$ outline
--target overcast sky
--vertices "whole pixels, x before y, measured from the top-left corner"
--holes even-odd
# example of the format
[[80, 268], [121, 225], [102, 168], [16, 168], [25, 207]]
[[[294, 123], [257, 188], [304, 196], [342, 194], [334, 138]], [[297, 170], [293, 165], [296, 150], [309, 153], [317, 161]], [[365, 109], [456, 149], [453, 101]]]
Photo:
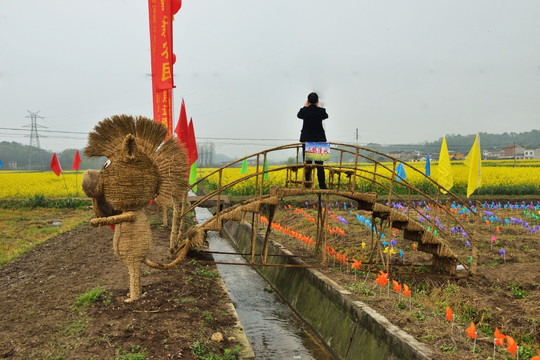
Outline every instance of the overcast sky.
[[[185, 99], [188, 117], [192, 116], [198, 143], [213, 138], [218, 152], [240, 157], [267, 148], [298, 141], [301, 124], [296, 115], [310, 91], [317, 91], [329, 116], [325, 123], [328, 140], [336, 142], [356, 142], [355, 131], [359, 129], [359, 143], [416, 143], [435, 140], [446, 134], [522, 132], [540, 128], [540, 0], [506, 0], [442, 1], [424, 0], [335, 0], [185, 0], [173, 23], [175, 63], [174, 120], [178, 120], [181, 98]], [[123, 113], [152, 117], [148, 3], [142, 0], [0, 0], [0, 141], [29, 142], [29, 110], [43, 116], [38, 122], [50, 131], [65, 131], [74, 133], [41, 132], [41, 148], [55, 151], [86, 146], [87, 134], [102, 118]]]

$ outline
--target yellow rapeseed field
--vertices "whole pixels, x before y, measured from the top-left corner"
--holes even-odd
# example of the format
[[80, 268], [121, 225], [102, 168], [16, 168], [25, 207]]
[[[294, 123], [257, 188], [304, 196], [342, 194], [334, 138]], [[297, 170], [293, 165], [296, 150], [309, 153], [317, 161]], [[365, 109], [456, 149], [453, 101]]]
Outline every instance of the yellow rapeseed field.
[[74, 197], [81, 196], [85, 196], [81, 189], [82, 172], [62, 172], [58, 178], [52, 171], [44, 172], [0, 171], [0, 198], [30, 198], [36, 195], [42, 195], [48, 198], [52, 198], [72, 196]]
[[[0, 171], [0, 198], [29, 198], [39, 194], [49, 198], [73, 196], [85, 196], [81, 188], [82, 172], [63, 172], [58, 178], [52, 171], [39, 172]], [[515, 168], [513, 160], [482, 161], [480, 194], [506, 195], [519, 194], [540, 194], [540, 160], [518, 160]], [[451, 191], [463, 196], [467, 186], [469, 168], [461, 162], [452, 162], [454, 185]], [[413, 162], [408, 164], [420, 171], [416, 172], [405, 166], [406, 181], [416, 187], [425, 190], [427, 182], [424, 175], [425, 162]], [[274, 171], [283, 166], [270, 166], [268, 176], [264, 181], [265, 192], [271, 186], [285, 186], [286, 170]], [[248, 167], [248, 174], [240, 174], [240, 168], [225, 168], [222, 173], [222, 185], [231, 184], [247, 176], [252, 176], [255, 172], [255, 167]], [[227, 192], [234, 195], [255, 195], [255, 176], [230, 187]], [[217, 188], [220, 175], [216, 173], [203, 182], [211, 189]], [[357, 179], [358, 188], [366, 190], [371, 188], [371, 184], [366, 180]], [[198, 170], [198, 178], [202, 178], [217, 169], [204, 168]], [[431, 162], [431, 176], [437, 182], [437, 162]], [[359, 168], [366, 171], [372, 172], [374, 168], [373, 164], [359, 164]], [[376, 173], [390, 177], [391, 173], [379, 166]], [[382, 163], [391, 169], [393, 163]], [[301, 170], [298, 174], [299, 179], [303, 176]], [[369, 179], [373, 176], [366, 174]]]

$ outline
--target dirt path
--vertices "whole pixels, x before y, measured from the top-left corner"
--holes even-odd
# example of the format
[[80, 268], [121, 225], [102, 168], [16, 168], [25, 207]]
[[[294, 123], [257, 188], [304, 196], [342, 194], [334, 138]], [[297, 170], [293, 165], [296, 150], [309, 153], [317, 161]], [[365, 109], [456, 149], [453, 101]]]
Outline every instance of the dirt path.
[[[192, 353], [190, 346], [201, 353], [211, 351], [222, 356], [224, 348], [233, 349], [237, 344], [232, 335], [236, 319], [230, 313], [230, 299], [222, 287], [215, 268], [208, 267], [196, 259], [190, 259], [169, 271], [158, 271], [145, 267], [142, 283], [146, 298], [134, 303], [124, 303], [128, 288], [128, 271], [114, 256], [112, 249], [112, 232], [108, 227], [98, 228], [83, 225], [37, 246], [29, 252], [0, 269], [0, 358], [23, 359], [112, 359], [126, 353], [137, 354], [147, 353], [147, 358], [162, 359], [198, 359]], [[154, 246], [151, 259], [165, 262], [168, 245], [168, 230], [156, 228], [154, 232]], [[76, 299], [94, 288], [103, 291], [95, 303], [75, 309]], [[209, 339], [214, 332], [221, 332], [226, 340], [218, 343]]]

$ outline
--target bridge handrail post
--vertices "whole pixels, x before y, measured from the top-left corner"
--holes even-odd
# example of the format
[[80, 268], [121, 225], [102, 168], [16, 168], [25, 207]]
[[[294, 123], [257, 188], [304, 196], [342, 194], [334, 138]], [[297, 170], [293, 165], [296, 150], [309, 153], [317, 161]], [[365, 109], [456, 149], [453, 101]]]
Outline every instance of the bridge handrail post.
[[355, 191], [356, 189], [356, 175], [358, 163], [359, 149], [357, 145], [356, 147], [355, 160], [354, 167], [353, 178], [353, 182], [351, 191]]
[[391, 201], [392, 197], [394, 180], [395, 178], [396, 164], [396, 160], [393, 160], [393, 168], [390, 185], [389, 189], [388, 200], [387, 205], [390, 206]]
[[267, 154], [265, 151], [263, 154], [263, 173], [261, 177], [261, 185], [259, 191], [259, 198], [262, 198], [264, 191], [264, 180], [266, 173], [265, 164], [267, 167]]
[[371, 191], [374, 192], [374, 186], [376, 182], [375, 179], [376, 181], [377, 167], [378, 163], [376, 161], [374, 164], [373, 176], [373, 180], [371, 182]]
[[258, 192], [259, 178], [259, 173], [260, 157], [259, 159], [260, 154], [257, 154], [256, 169], [255, 186], [254, 195], [256, 196]]
[[216, 216], [219, 220], [219, 217], [221, 205], [220, 206], [222, 187], [222, 176], [223, 172], [221, 169], [219, 172], [218, 187], [217, 202], [216, 212]]

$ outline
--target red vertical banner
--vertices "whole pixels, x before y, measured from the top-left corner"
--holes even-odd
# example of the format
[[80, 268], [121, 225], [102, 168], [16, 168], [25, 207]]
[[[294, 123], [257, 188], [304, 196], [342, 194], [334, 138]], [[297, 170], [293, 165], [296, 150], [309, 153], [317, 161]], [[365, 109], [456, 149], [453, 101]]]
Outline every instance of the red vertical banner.
[[172, 5], [171, 0], [148, 0], [150, 33], [151, 57], [153, 101], [154, 119], [157, 123], [163, 123], [168, 129], [169, 135], [172, 135], [172, 88], [174, 87], [173, 78], [173, 68], [174, 56], [172, 50]]

